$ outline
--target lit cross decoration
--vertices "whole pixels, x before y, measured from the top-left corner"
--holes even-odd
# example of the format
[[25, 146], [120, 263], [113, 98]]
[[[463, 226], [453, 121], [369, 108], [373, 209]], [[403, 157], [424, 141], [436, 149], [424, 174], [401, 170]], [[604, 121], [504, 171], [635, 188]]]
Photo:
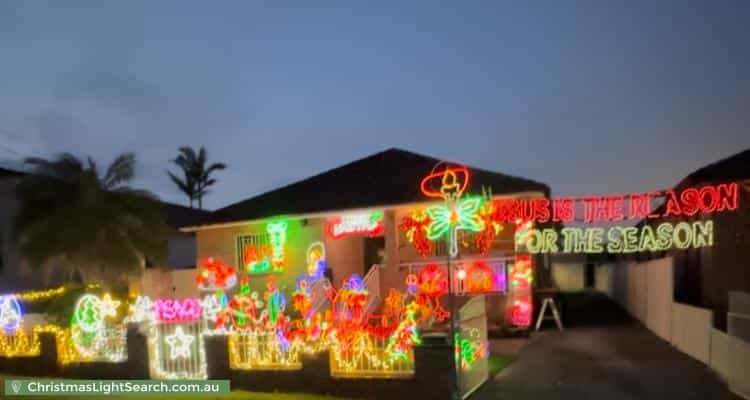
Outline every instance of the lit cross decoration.
[[[457, 230], [467, 230], [478, 232], [484, 230], [484, 223], [478, 212], [482, 204], [482, 199], [478, 197], [464, 199], [460, 198], [468, 186], [469, 178], [468, 168], [462, 166], [454, 167], [445, 167], [442, 171], [437, 171], [439, 163], [428, 176], [423, 179], [420, 186], [422, 191], [426, 196], [443, 198], [446, 203], [428, 207], [425, 211], [431, 221], [427, 227], [427, 238], [433, 241], [447, 234], [449, 235], [449, 252], [452, 258], [458, 254], [457, 235]], [[435, 191], [434, 186], [436, 179], [440, 179], [440, 189]]]
[[165, 341], [170, 347], [170, 357], [173, 361], [178, 358], [189, 358], [191, 354], [191, 350], [190, 347], [195, 339], [194, 336], [185, 334], [181, 326], [177, 326], [173, 334], [166, 336]]

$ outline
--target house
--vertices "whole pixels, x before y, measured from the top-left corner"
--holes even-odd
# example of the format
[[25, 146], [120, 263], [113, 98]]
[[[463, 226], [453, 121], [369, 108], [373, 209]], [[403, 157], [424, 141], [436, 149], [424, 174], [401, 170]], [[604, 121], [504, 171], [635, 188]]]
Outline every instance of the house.
[[[370, 294], [383, 300], [391, 287], [405, 293], [407, 275], [421, 271], [433, 264], [445, 269], [449, 262], [451, 275], [456, 274], [453, 290], [464, 294], [471, 291], [459, 282], [477, 261], [501, 275], [504, 282], [492, 290], [487, 291], [504, 298], [507, 289], [505, 269], [513, 264], [515, 253], [515, 227], [513, 223], [501, 225], [486, 254], [481, 254], [474, 244], [477, 234], [469, 231], [457, 231], [458, 255], [449, 261], [448, 248], [443, 240], [430, 241], [431, 248], [422, 255], [411, 241], [403, 223], [414, 213], [430, 205], [443, 204], [438, 200], [426, 197], [420, 190], [420, 183], [441, 160], [401, 149], [389, 149], [214, 211], [202, 223], [183, 227], [181, 231], [197, 233], [197, 258], [215, 257], [249, 272], [251, 289], [262, 294], [268, 276], [273, 276], [279, 288], [288, 293], [295, 289], [298, 281], [317, 267], [311, 261], [323, 257], [328, 267], [328, 277], [335, 287], [340, 287], [346, 279], [354, 274], [364, 278], [364, 284]], [[468, 167], [470, 177], [465, 193], [490, 195], [495, 199], [549, 197], [550, 189], [546, 184], [477, 168]], [[503, 314], [504, 303], [497, 302], [495, 314]]]
[[[748, 268], [747, 255], [750, 248], [750, 161], [750, 148], [741, 152], [696, 170], [680, 181], [673, 189], [678, 192], [689, 187], [699, 187], [737, 182], [739, 189], [739, 197], [738, 208], [730, 212], [711, 214], [698, 213], [691, 217], [679, 217], [689, 222], [709, 219], [713, 221], [714, 238], [712, 246], [664, 252], [635, 254], [632, 258], [641, 261], [671, 256], [673, 260], [673, 281], [674, 301], [713, 310], [714, 328], [727, 331], [728, 296], [730, 291], [742, 291], [750, 294], [750, 274]], [[669, 219], [659, 218], [642, 221], [641, 223], [655, 226]], [[662, 214], [662, 209], [658, 209], [656, 214]]]
[[[26, 173], [18, 168], [10, 166], [0, 167], [0, 293], [29, 289], [33, 289], [60, 285], [69, 281], [69, 277], [58, 274], [44, 275], [22, 268], [22, 261], [15, 248], [12, 238], [12, 221], [18, 210], [18, 204], [15, 192], [16, 185]], [[180, 232], [177, 227], [196, 223], [210, 214], [206, 211], [199, 210], [171, 203], [162, 202], [166, 216], [167, 223], [172, 229], [169, 235], [167, 265], [168, 269], [187, 269], [194, 268], [196, 255], [195, 235], [188, 232]], [[169, 282], [161, 281], [159, 285], [168, 286]]]

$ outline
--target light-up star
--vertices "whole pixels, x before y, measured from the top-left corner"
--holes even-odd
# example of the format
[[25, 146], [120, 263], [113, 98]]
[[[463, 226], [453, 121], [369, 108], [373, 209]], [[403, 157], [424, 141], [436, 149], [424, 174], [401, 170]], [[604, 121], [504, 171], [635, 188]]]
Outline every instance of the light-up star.
[[100, 306], [100, 316], [103, 318], [108, 316], [115, 317], [117, 314], [117, 309], [121, 302], [117, 300], [113, 300], [109, 294], [105, 294], [101, 301]]
[[190, 347], [195, 338], [191, 335], [186, 335], [183, 331], [182, 327], [177, 326], [174, 333], [171, 335], [166, 336], [165, 341], [170, 347], [170, 358], [173, 360], [179, 358], [189, 358], [191, 354], [191, 349]]

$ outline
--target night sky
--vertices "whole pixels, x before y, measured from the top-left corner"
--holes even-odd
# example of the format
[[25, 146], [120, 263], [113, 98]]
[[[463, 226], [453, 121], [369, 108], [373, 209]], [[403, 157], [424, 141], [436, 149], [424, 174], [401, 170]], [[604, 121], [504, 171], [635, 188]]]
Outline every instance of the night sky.
[[462, 2], [395, 2], [319, 1], [277, 2], [33, 1], [0, 1], [0, 159], [9, 160], [68, 151], [108, 162], [119, 152], [135, 151], [139, 160], [137, 186], [152, 190], [167, 200], [187, 203], [164, 173], [179, 145], [206, 146], [213, 161], [227, 162], [229, 169], [216, 175], [220, 181], [205, 202], [209, 208], [219, 207], [393, 146], [546, 182], [557, 196], [640, 191], [670, 187], [696, 168], [750, 147], [750, 1], [636, 1]]

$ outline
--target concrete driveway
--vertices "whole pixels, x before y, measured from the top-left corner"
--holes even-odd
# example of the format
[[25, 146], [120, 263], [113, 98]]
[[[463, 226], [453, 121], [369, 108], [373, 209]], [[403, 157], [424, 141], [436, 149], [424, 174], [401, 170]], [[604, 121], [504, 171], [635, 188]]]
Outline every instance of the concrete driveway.
[[706, 366], [675, 349], [623, 313], [618, 307], [602, 296], [588, 294], [584, 296], [565, 297], [564, 306], [567, 329], [563, 332], [547, 330], [536, 333], [518, 355], [518, 359], [475, 393], [474, 399], [540, 400], [545, 399], [640, 399], [668, 399], [679, 400], [702, 399], [741, 399], [729, 392], [725, 384]]

